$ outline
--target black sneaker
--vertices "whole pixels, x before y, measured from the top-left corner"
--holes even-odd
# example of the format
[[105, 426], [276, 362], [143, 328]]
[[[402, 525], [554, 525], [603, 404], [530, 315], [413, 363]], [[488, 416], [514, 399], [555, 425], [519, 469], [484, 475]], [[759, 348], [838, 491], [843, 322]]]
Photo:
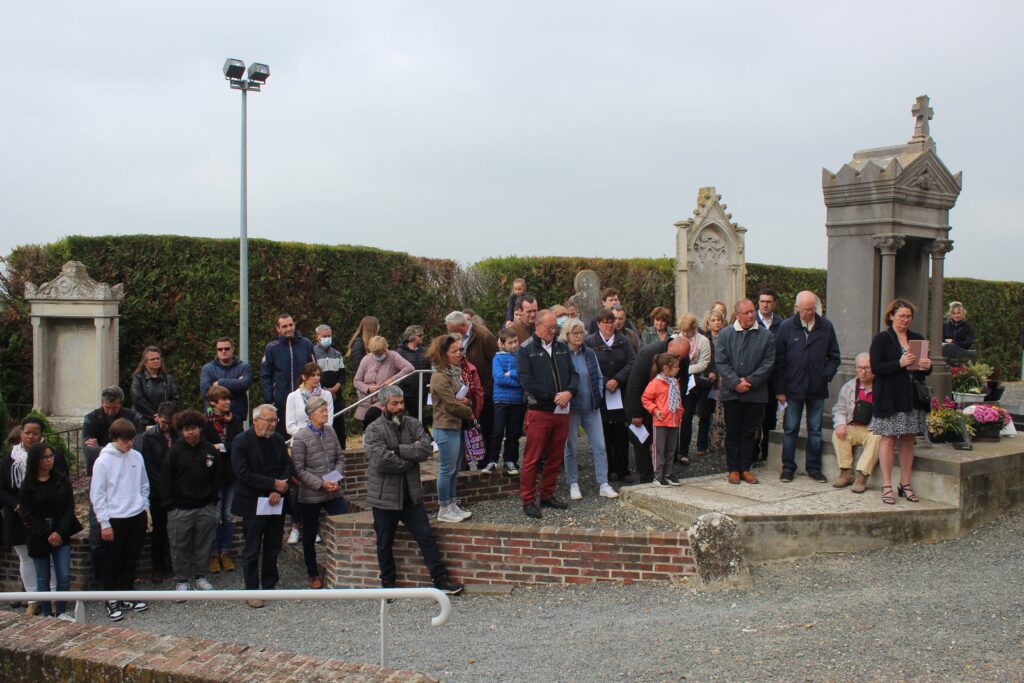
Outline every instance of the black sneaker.
[[669, 482], [666, 477], [662, 476], [654, 479], [653, 483], [657, 486], [662, 487], [668, 487], [672, 485]]
[[542, 517], [542, 513], [540, 509], [536, 504], [532, 502], [528, 504], [523, 506], [523, 511], [526, 515], [534, 518], [541, 519]]
[[107, 601], [105, 604], [108, 617], [111, 621], [120, 621], [125, 617], [118, 601]]
[[[389, 589], [396, 588], [396, 584], [389, 582], [382, 582], [381, 588]], [[393, 604], [396, 602], [396, 598], [387, 598], [386, 601], [387, 604]]]
[[147, 603], [142, 601], [121, 601], [120, 605], [123, 610], [129, 610], [137, 613], [146, 611], [150, 608]]
[[559, 509], [568, 509], [569, 505], [564, 501], [560, 499], [555, 495], [553, 495], [549, 498], [541, 501], [541, 507], [549, 507]]
[[783, 471], [779, 478], [781, 482], [789, 483], [793, 481], [794, 475], [792, 472], [787, 471]]
[[671, 486], [681, 486], [682, 484], [681, 480], [676, 476], [674, 474], [670, 474], [665, 477]]
[[820, 483], [827, 483], [827, 478], [820, 472], [813, 472], [815, 473], [808, 472], [807, 476], [813, 480]]
[[463, 591], [464, 585], [453, 581], [447, 577], [445, 579], [435, 582], [434, 587], [449, 595], [458, 595]]

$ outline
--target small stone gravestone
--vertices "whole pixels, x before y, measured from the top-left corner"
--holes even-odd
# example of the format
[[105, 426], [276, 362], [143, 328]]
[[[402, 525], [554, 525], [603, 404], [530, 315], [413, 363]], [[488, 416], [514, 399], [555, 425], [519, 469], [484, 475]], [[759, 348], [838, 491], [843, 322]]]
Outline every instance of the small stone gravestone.
[[575, 277], [574, 282], [575, 293], [572, 299], [579, 309], [581, 321], [588, 322], [593, 319], [602, 308], [600, 297], [600, 278], [596, 272], [590, 269], [579, 271]]
[[751, 586], [751, 579], [748, 564], [743, 556], [736, 523], [728, 516], [718, 512], [711, 512], [699, 516], [687, 531], [691, 551], [695, 560], [699, 582], [699, 589], [707, 592], [726, 590], [748, 590]]

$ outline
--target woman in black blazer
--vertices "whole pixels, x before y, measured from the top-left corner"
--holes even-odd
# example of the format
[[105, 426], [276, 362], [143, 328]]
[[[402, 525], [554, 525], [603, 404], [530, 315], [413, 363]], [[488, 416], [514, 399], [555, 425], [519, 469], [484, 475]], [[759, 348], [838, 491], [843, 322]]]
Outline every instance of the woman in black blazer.
[[927, 411], [915, 405], [913, 380], [923, 382], [932, 369], [930, 358], [920, 358], [920, 371], [909, 371], [907, 367], [918, 362], [918, 358], [909, 350], [911, 340], [924, 340], [923, 336], [909, 329], [915, 312], [914, 306], [906, 300], [896, 298], [886, 309], [884, 318], [887, 328], [875, 336], [870, 347], [871, 366], [875, 377], [873, 391], [873, 418], [869, 429], [880, 436], [879, 461], [883, 477], [883, 503], [895, 504], [891, 477], [897, 443], [901, 473], [901, 479], [898, 492], [910, 502], [919, 502], [911, 487], [911, 475], [914, 457], [915, 436], [927, 429], [926, 421]]

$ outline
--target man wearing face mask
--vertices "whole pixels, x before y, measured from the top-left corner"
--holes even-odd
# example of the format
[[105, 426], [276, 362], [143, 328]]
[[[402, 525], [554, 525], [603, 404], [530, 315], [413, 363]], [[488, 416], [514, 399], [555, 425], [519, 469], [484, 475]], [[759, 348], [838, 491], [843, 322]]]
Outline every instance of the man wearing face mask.
[[[282, 312], [277, 316], [276, 323], [277, 338], [266, 345], [261, 362], [260, 377], [264, 400], [272, 400], [280, 415], [284, 416], [287, 396], [298, 387], [302, 368], [308, 362], [315, 362], [313, 344], [297, 332], [295, 323], [291, 314]], [[284, 420], [277, 423], [277, 432], [287, 437]]]
[[[315, 330], [317, 341], [313, 349], [314, 358], [321, 370], [320, 387], [331, 393], [336, 413], [343, 407], [341, 391], [346, 379], [346, 372], [342, 353], [333, 347], [332, 329], [329, 325], [321, 324]], [[338, 414], [331, 423], [343, 450], [345, 446], [345, 415]]]
[[382, 588], [396, 587], [397, 570], [392, 550], [396, 530], [400, 521], [417, 542], [435, 587], [450, 595], [462, 592], [463, 586], [453, 581], [441, 560], [440, 552], [429, 523], [429, 518], [423, 503], [419, 463], [428, 459], [432, 453], [431, 440], [417, 419], [405, 416], [403, 391], [399, 386], [389, 385], [378, 390], [383, 412], [364, 432], [364, 442], [368, 458], [367, 502], [371, 505], [377, 544], [377, 554]]

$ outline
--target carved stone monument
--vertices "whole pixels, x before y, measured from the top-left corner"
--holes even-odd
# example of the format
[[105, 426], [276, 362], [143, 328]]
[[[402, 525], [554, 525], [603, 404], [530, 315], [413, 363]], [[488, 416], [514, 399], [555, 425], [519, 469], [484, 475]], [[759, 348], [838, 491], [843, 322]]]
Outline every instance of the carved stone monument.
[[854, 376], [854, 357], [867, 349], [874, 334], [883, 327], [883, 308], [897, 296], [910, 300], [917, 308], [912, 328], [929, 338], [929, 349], [934, 367], [930, 383], [938, 396], [950, 393], [950, 374], [941, 356], [944, 264], [945, 254], [951, 250], [949, 213], [962, 189], [962, 173], [952, 174], [938, 157], [928, 121], [934, 116], [927, 96], [919, 96], [911, 110], [915, 123], [913, 138], [905, 145], [857, 151], [835, 174], [823, 168], [822, 185], [827, 212], [826, 223], [828, 242], [827, 298], [829, 317], [835, 327], [842, 355], [840, 370], [833, 382], [830, 395], [835, 397], [841, 384]]
[[92, 280], [82, 262], [70, 261], [65, 263], [59, 277], [38, 287], [30, 283], [25, 284], [25, 298], [31, 305], [31, 321], [33, 329], [33, 407], [47, 415], [78, 419], [98, 405], [101, 388], [118, 384], [118, 335], [119, 305], [124, 296], [123, 284], [112, 286]]
[[715, 300], [725, 301], [730, 311], [735, 302], [744, 296], [746, 277], [744, 235], [747, 229], [731, 221], [732, 214], [724, 212], [728, 205], [721, 203], [721, 195], [717, 194], [714, 187], [703, 187], [698, 191], [697, 206], [692, 217], [675, 223], [677, 229], [675, 295], [675, 317], [690, 311], [700, 319]]
[[572, 302], [576, 304], [579, 309], [580, 319], [586, 323], [593, 319], [603, 307], [600, 297], [600, 278], [596, 272], [590, 269], [579, 271], [574, 279], [574, 287], [575, 293], [571, 298]]

